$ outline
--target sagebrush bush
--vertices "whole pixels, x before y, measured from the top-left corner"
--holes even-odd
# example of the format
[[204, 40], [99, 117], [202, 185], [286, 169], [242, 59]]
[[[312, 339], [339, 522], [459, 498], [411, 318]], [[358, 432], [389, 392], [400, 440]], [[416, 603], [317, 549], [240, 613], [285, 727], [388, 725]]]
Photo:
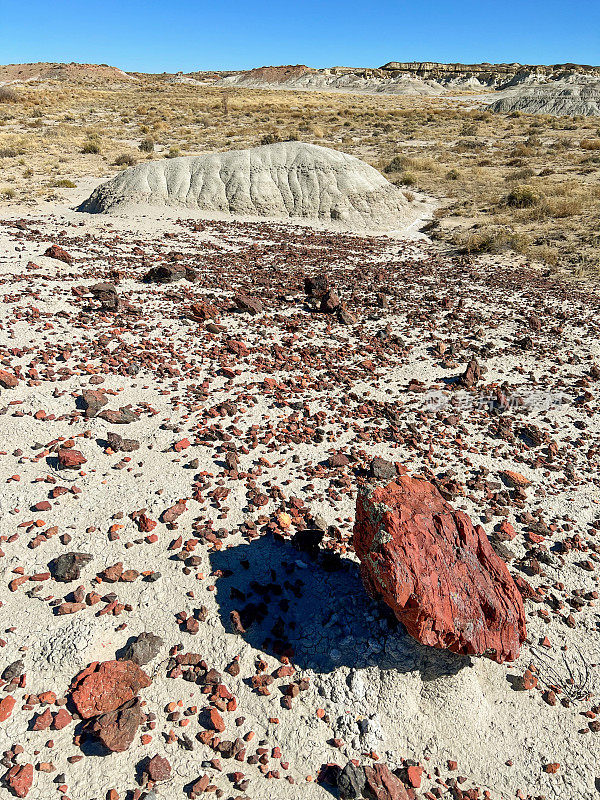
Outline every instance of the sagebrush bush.
[[536, 205], [540, 200], [540, 194], [533, 187], [526, 185], [522, 185], [514, 187], [506, 198], [507, 205], [516, 208], [528, 208]]
[[150, 137], [145, 137], [140, 143], [139, 147], [140, 151], [150, 153], [154, 151], [155, 145], [154, 139]]
[[101, 150], [100, 144], [95, 140], [90, 140], [85, 142], [82, 148], [82, 154], [100, 154]]
[[116, 166], [134, 166], [137, 162], [135, 156], [131, 153], [124, 153], [116, 157], [113, 163]]
[[20, 98], [18, 93], [15, 90], [8, 86], [0, 86], [0, 103], [14, 103], [19, 102]]

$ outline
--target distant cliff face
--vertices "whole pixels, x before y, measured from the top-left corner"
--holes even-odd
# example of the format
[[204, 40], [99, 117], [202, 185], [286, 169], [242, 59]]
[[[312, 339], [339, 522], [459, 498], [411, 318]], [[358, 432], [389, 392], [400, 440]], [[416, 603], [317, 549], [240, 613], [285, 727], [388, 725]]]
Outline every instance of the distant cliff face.
[[496, 64], [486, 63], [472, 64], [425, 62], [389, 62], [378, 69], [387, 74], [396, 77], [409, 75], [427, 80], [433, 80], [443, 83], [476, 80], [483, 85], [498, 87], [523, 82], [538, 78], [556, 79], [567, 74], [587, 74], [600, 77], [600, 67], [568, 63], [553, 65], [524, 65], [517, 63], [506, 63]]
[[600, 77], [600, 67], [572, 64], [547, 65], [497, 64], [484, 63], [478, 64], [446, 64], [434, 62], [390, 62], [378, 68], [335, 66], [323, 69], [314, 69], [304, 65], [266, 66], [222, 76], [219, 81], [220, 85], [255, 87], [400, 94], [418, 94], [431, 95], [440, 94], [448, 90], [463, 88], [469, 90], [488, 89], [501, 90], [520, 85], [582, 77]]

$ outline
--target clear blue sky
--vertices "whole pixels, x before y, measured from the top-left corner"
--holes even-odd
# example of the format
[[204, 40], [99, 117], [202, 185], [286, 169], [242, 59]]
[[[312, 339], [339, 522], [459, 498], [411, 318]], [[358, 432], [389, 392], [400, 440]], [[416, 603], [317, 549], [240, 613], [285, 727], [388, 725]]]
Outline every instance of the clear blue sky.
[[0, 62], [4, 63], [51, 61], [106, 63], [132, 70], [154, 72], [203, 69], [241, 69], [270, 64], [304, 63], [316, 67], [339, 65], [378, 66], [390, 60], [420, 60], [482, 62], [558, 63], [568, 61], [600, 65], [600, 0], [374, 0], [298, 0], [278, 2], [274, 0], [211, 0], [20, 0], [0, 0]]

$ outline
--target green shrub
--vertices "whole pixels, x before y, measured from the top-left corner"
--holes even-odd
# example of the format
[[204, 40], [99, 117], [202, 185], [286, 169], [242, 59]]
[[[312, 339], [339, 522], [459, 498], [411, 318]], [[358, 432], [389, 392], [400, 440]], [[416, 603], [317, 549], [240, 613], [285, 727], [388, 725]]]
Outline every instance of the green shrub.
[[137, 164], [135, 156], [131, 153], [125, 153], [118, 156], [113, 163], [116, 166], [124, 166], [128, 167]]
[[384, 168], [384, 172], [388, 174], [402, 171], [406, 165], [407, 160], [406, 156], [402, 155], [396, 155]]
[[521, 185], [513, 188], [506, 198], [506, 201], [509, 206], [517, 208], [528, 208], [536, 205], [540, 200], [540, 195], [533, 187], [526, 185]]
[[19, 94], [15, 90], [8, 86], [2, 86], [0, 89], [0, 103], [14, 103], [19, 102]]
[[82, 154], [100, 154], [101, 150], [100, 146], [98, 142], [94, 140], [90, 140], [85, 142], [82, 149]]
[[150, 137], [145, 137], [141, 142], [139, 146], [140, 151], [148, 153], [152, 153], [154, 151], [155, 145], [154, 139]]

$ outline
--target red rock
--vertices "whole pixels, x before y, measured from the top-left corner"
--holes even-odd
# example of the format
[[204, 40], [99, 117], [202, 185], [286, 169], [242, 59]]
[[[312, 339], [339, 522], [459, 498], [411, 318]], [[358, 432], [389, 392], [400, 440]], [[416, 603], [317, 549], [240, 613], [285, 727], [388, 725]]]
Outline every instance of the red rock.
[[108, 399], [103, 390], [91, 390], [87, 389], [82, 391], [81, 397], [78, 400], [85, 413], [86, 418], [93, 418], [102, 408], [108, 404]]
[[218, 732], [223, 732], [226, 728], [225, 722], [219, 712], [213, 708], [209, 708], [207, 714], [206, 727], [210, 730]]
[[174, 505], [163, 512], [160, 518], [162, 522], [166, 524], [174, 522], [178, 517], [186, 511], [186, 506], [184, 502], [179, 502]]
[[466, 514], [455, 510], [441, 495], [434, 485], [423, 479], [402, 476], [386, 486], [369, 485], [359, 491], [354, 532], [354, 547], [361, 561], [361, 572], [365, 586], [372, 596], [383, 599], [405, 626], [409, 634], [422, 643], [467, 655], [486, 655], [500, 663], [516, 658], [526, 634], [522, 598], [505, 564], [494, 551], [482, 527], [474, 526]]
[[526, 669], [523, 674], [520, 680], [520, 685], [523, 690], [528, 691], [536, 688], [538, 683], [538, 678], [528, 669]]
[[262, 313], [264, 309], [262, 302], [256, 299], [243, 294], [239, 294], [234, 297], [234, 302], [239, 309], [249, 312], [253, 316]]
[[466, 388], [471, 389], [481, 380], [482, 373], [483, 371], [476, 359], [471, 359], [468, 364], [464, 372], [459, 378], [458, 383]]
[[115, 710], [135, 697], [141, 689], [147, 687], [151, 684], [151, 679], [134, 661], [119, 660], [96, 663], [94, 671], [87, 668], [75, 678], [72, 690], [71, 697], [76, 708], [81, 717], [86, 719]]
[[32, 763], [28, 763], [21, 765], [13, 765], [4, 776], [4, 780], [16, 796], [22, 798], [26, 797], [32, 786], [34, 770]]
[[149, 533], [156, 528], [158, 523], [150, 518], [143, 512], [136, 520], [139, 532]]
[[378, 763], [371, 766], [364, 766], [365, 781], [364, 796], [378, 800], [411, 800], [407, 789], [401, 780], [394, 775], [385, 764]]
[[136, 698], [117, 709], [96, 717], [89, 726], [89, 730], [110, 752], [123, 752], [127, 750], [133, 741], [143, 718], [139, 700]]
[[338, 294], [335, 289], [328, 289], [321, 298], [320, 309], [322, 313], [333, 313], [342, 305]]
[[18, 378], [5, 370], [0, 369], [0, 385], [2, 388], [9, 389], [15, 388], [19, 382]]
[[514, 528], [507, 520], [503, 520], [498, 529], [498, 535], [501, 540], [506, 541], [512, 541], [516, 537], [517, 533]]
[[173, 444], [173, 449], [175, 452], [179, 452], [190, 447], [190, 442], [188, 438], [184, 438]]
[[63, 262], [68, 264], [72, 264], [73, 259], [71, 255], [61, 247], [57, 245], [52, 245], [48, 247], [44, 253], [44, 256], [59, 260]]
[[49, 728], [52, 722], [52, 713], [49, 706], [44, 712], [38, 715], [35, 719], [32, 730], [37, 731], [45, 730]]
[[510, 486], [516, 488], [524, 488], [531, 485], [531, 481], [521, 474], [517, 472], [508, 470], [504, 470], [499, 473], [501, 478]]
[[70, 713], [64, 708], [60, 708], [54, 715], [51, 727], [52, 730], [61, 730], [72, 722], [72, 717]]
[[414, 766], [408, 766], [406, 771], [407, 773], [407, 779], [410, 786], [414, 788], [420, 788], [422, 780], [423, 767], [419, 765]]
[[11, 695], [7, 695], [0, 700], [0, 722], [4, 722], [10, 717], [16, 702], [15, 698]]
[[72, 449], [60, 449], [58, 452], [58, 460], [60, 468], [77, 469], [88, 461], [79, 451]]
[[215, 307], [205, 301], [197, 301], [191, 305], [189, 315], [192, 320], [199, 322], [204, 322], [212, 319], [218, 322], [219, 314]]
[[153, 758], [151, 758], [144, 770], [148, 775], [151, 780], [157, 782], [167, 780], [171, 777], [171, 766], [168, 760], [156, 754]]

